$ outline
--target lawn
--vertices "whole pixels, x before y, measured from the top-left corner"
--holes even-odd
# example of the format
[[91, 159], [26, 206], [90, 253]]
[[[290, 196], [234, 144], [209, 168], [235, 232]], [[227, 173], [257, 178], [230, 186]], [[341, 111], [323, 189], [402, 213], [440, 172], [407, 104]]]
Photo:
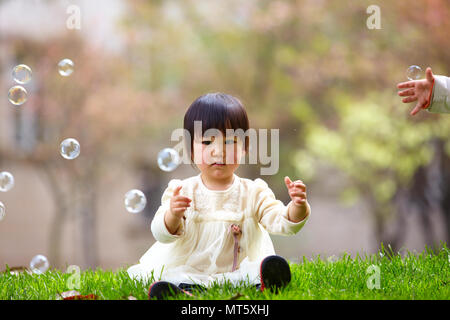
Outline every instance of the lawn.
[[[180, 296], [176, 299], [225, 300], [245, 299], [258, 300], [274, 299], [293, 300], [326, 299], [360, 299], [364, 300], [383, 299], [429, 299], [450, 300], [450, 251], [445, 244], [441, 248], [433, 250], [428, 248], [420, 253], [408, 252], [402, 255], [383, 249], [377, 254], [352, 257], [345, 253], [335, 259], [324, 259], [318, 256], [313, 259], [303, 258], [300, 263], [290, 263], [292, 274], [292, 282], [278, 294], [267, 291], [261, 292], [250, 286], [244, 285], [237, 287], [228, 284], [213, 286], [204, 293], [196, 292], [193, 297]], [[69, 278], [74, 275], [53, 269], [40, 275], [27, 273], [11, 274], [7, 267], [5, 272], [0, 273], [0, 300], [32, 299], [53, 300], [58, 298], [58, 294], [69, 290]], [[94, 294], [98, 299], [113, 300], [122, 300], [132, 298], [146, 300], [150, 282], [135, 282], [129, 278], [125, 268], [114, 271], [97, 269], [81, 271], [80, 276], [80, 287], [76, 290], [83, 295]]]

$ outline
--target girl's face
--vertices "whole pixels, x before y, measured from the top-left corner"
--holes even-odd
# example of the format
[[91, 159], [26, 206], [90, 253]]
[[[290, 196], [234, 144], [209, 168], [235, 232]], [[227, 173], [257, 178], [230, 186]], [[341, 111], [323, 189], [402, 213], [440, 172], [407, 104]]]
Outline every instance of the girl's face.
[[194, 139], [193, 146], [193, 150], [194, 162], [201, 172], [209, 178], [216, 180], [220, 180], [228, 178], [232, 176], [234, 172], [239, 166], [240, 160], [245, 152], [243, 149], [243, 141], [237, 136], [229, 136], [225, 138], [222, 133], [222, 136], [197, 137]]

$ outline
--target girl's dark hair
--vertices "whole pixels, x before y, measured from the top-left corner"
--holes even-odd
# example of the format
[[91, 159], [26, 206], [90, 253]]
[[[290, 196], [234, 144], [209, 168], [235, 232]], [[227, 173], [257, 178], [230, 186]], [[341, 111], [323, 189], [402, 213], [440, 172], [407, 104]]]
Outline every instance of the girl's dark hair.
[[[239, 99], [227, 94], [221, 93], [208, 93], [197, 98], [190, 106], [186, 112], [184, 119], [184, 129], [190, 133], [190, 137], [185, 137], [185, 147], [192, 162], [192, 155], [194, 136], [194, 121], [201, 121], [202, 125], [202, 137], [206, 130], [213, 128], [219, 130], [226, 136], [226, 129], [232, 129], [236, 130], [241, 129], [246, 133], [249, 128], [249, 123], [247, 114]], [[248, 152], [249, 142], [248, 135], [245, 135], [245, 151]]]

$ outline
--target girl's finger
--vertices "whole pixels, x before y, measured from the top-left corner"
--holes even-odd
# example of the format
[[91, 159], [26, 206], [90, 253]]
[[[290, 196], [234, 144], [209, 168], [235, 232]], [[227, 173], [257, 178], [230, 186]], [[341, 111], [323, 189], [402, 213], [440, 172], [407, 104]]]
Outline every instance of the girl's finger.
[[400, 96], [411, 96], [415, 94], [415, 90], [413, 89], [406, 89], [408, 90], [399, 91], [398, 94]]
[[288, 176], [287, 175], [284, 179], [285, 183], [288, 188], [291, 187], [292, 183], [292, 182]]
[[306, 193], [302, 192], [294, 192], [290, 194], [292, 198], [293, 197], [298, 197], [302, 198], [306, 197]]
[[190, 205], [189, 203], [182, 201], [177, 201], [173, 203], [173, 206], [176, 207], [189, 207]]
[[306, 185], [302, 183], [296, 183], [295, 182], [294, 187], [302, 190], [306, 190]]
[[413, 88], [415, 86], [415, 82], [413, 81], [409, 81], [407, 82], [403, 82], [398, 84], [397, 87], [398, 88], [400, 89], [405, 88]]
[[303, 204], [307, 201], [304, 199], [298, 199], [294, 201], [296, 202], [295, 203], [299, 205]]
[[176, 207], [172, 208], [173, 211], [177, 213], [178, 211], [178, 213], [180, 212], [184, 212], [189, 208], [185, 207]]
[[191, 199], [187, 197], [183, 196], [177, 196], [172, 199], [175, 201], [182, 201], [191, 202]]
[[174, 191], [173, 196], [178, 196], [182, 187], [182, 185], [180, 185], [176, 187]]

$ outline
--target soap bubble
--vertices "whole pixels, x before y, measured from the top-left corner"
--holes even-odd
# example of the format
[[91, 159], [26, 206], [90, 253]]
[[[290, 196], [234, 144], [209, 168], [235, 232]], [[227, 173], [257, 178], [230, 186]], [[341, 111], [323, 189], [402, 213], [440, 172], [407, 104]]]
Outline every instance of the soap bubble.
[[9, 90], [8, 94], [8, 98], [11, 103], [15, 105], [21, 105], [27, 101], [27, 91], [21, 86], [14, 86]]
[[14, 178], [12, 174], [8, 172], [4, 171], [2, 172], [0, 172], [0, 191], [5, 192], [9, 191], [14, 185]]
[[133, 213], [137, 213], [141, 211], [145, 208], [147, 201], [145, 196], [143, 192], [137, 189], [132, 189], [125, 194], [125, 206], [127, 211]]
[[422, 78], [422, 70], [419, 66], [415, 65], [411, 65], [407, 70], [406, 75], [409, 80], [418, 80]]
[[61, 60], [58, 64], [58, 70], [60, 75], [65, 77], [69, 76], [73, 73], [74, 69], [74, 64], [72, 60], [66, 58], [66, 59]]
[[0, 221], [3, 220], [4, 216], [5, 218], [6, 210], [4, 205], [1, 201], [0, 203]]
[[32, 258], [31, 262], [30, 263], [30, 268], [34, 274], [41, 274], [45, 272], [49, 268], [49, 264], [48, 259], [44, 256], [39, 254]]
[[66, 159], [72, 160], [79, 156], [80, 152], [80, 145], [77, 140], [76, 140], [72, 138], [68, 138], [68, 139], [63, 140], [60, 146], [60, 154]]
[[172, 171], [176, 169], [180, 163], [180, 157], [178, 153], [174, 149], [170, 148], [166, 148], [164, 149], [158, 153], [158, 165], [161, 170], [168, 172]]
[[14, 67], [12, 74], [14, 81], [20, 84], [24, 84], [28, 83], [31, 79], [32, 78], [32, 74], [31, 67], [30, 69], [27, 65], [21, 64]]

